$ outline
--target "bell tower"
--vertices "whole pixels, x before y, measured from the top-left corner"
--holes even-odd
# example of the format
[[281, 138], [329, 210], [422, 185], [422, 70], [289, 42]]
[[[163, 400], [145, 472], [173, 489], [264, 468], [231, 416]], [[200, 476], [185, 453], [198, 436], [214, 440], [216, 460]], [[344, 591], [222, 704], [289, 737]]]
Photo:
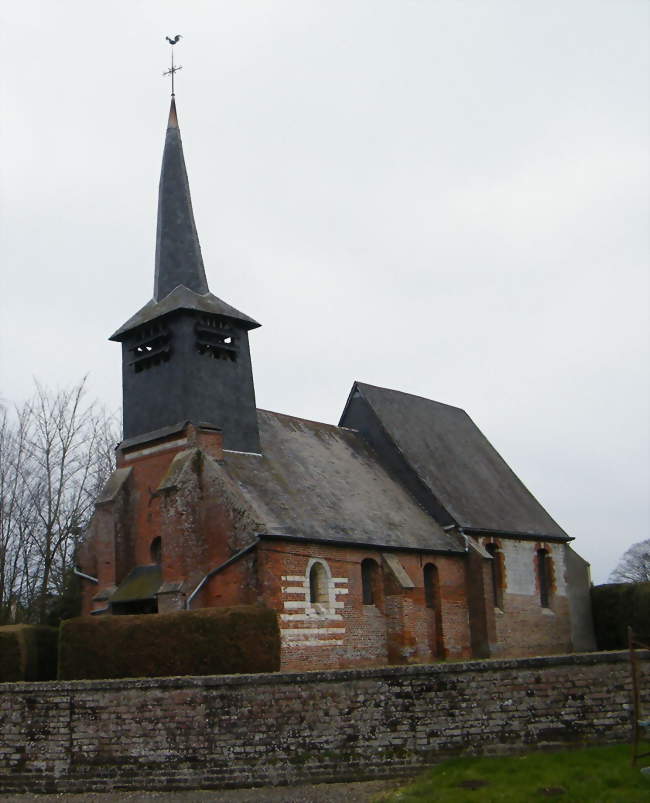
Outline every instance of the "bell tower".
[[109, 338], [122, 343], [123, 421], [124, 441], [155, 439], [160, 431], [186, 423], [222, 429], [224, 448], [237, 451], [260, 452], [253, 378], [247, 332], [259, 326], [257, 322], [212, 294], [209, 290], [195, 224], [174, 96], [172, 95], [160, 176], [153, 298]]

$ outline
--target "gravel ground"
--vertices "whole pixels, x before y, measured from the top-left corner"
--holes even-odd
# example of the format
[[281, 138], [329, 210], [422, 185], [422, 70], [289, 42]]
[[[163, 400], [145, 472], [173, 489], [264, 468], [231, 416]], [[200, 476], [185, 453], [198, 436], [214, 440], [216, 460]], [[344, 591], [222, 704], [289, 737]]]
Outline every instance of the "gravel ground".
[[145, 803], [201, 803], [208, 801], [215, 803], [369, 803], [384, 791], [395, 788], [405, 783], [404, 779], [361, 782], [307, 785], [290, 787], [269, 787], [227, 790], [205, 790], [166, 792], [122, 791], [110, 793], [54, 794], [35, 795], [29, 793], [4, 797], [0, 796], [1, 803], [58, 803], [70, 801], [70, 803], [136, 803], [140, 801]]

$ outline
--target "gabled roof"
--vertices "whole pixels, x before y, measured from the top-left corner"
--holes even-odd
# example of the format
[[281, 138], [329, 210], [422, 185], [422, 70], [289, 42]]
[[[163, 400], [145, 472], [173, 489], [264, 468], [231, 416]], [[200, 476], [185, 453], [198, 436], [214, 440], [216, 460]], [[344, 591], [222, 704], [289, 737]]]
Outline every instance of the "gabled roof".
[[224, 466], [265, 528], [265, 533], [345, 544], [362, 544], [377, 547], [425, 550], [463, 553], [464, 546], [461, 540], [446, 533], [415, 501], [399, 482], [389, 475], [360, 435], [338, 427], [271, 412], [258, 410], [259, 431], [263, 455], [224, 452]]
[[569, 537], [517, 477], [464, 410], [410, 394], [355, 382], [341, 420], [345, 425], [347, 408], [358, 394], [376, 417], [384, 433], [407, 464], [458, 524], [467, 529], [486, 530], [563, 538]]

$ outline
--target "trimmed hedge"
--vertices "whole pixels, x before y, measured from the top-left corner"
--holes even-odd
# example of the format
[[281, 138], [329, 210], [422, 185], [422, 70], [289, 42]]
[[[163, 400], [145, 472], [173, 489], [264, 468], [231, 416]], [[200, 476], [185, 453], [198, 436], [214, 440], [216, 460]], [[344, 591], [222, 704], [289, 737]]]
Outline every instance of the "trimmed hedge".
[[58, 630], [51, 627], [36, 625], [12, 625], [0, 628], [0, 682], [35, 681], [54, 680], [57, 676], [57, 652]]
[[628, 583], [599, 585], [592, 588], [592, 606], [597, 645], [599, 649], [606, 650], [625, 649], [628, 645], [627, 627], [631, 626], [637, 638], [646, 644], [650, 644], [650, 582], [644, 583]]
[[227, 608], [215, 608], [166, 614], [132, 615], [117, 615], [97, 617], [81, 617], [63, 621], [60, 628], [59, 651], [59, 680], [251, 673], [278, 671], [280, 662], [280, 638], [276, 612], [260, 606], [235, 606]]

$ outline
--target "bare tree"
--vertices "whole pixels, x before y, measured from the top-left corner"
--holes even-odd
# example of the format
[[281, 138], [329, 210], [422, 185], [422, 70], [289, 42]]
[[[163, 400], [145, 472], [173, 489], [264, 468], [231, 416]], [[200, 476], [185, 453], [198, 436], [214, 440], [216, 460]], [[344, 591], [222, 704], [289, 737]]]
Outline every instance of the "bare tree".
[[7, 411], [4, 407], [0, 413], [0, 625], [12, 619], [19, 601], [32, 597], [28, 586], [32, 575], [29, 569], [33, 562], [30, 552], [31, 544], [30, 535], [33, 523], [30, 519], [30, 508], [28, 502], [27, 490], [21, 480], [20, 466], [25, 456], [25, 439], [24, 420], [19, 416], [15, 427], [11, 427]]
[[52, 392], [37, 383], [34, 397], [16, 410], [12, 422], [6, 409], [0, 419], [0, 621], [8, 619], [16, 605], [33, 621], [43, 621], [46, 615], [48, 598], [62, 592], [66, 573], [71, 565], [78, 540], [92, 513], [94, 500], [113, 467], [113, 447], [119, 438], [115, 421], [96, 403], [85, 404], [85, 379], [71, 389]]
[[632, 545], [622, 556], [616, 568], [611, 574], [609, 578], [610, 582], [628, 582], [632, 583], [639, 582], [650, 582], [650, 538]]

